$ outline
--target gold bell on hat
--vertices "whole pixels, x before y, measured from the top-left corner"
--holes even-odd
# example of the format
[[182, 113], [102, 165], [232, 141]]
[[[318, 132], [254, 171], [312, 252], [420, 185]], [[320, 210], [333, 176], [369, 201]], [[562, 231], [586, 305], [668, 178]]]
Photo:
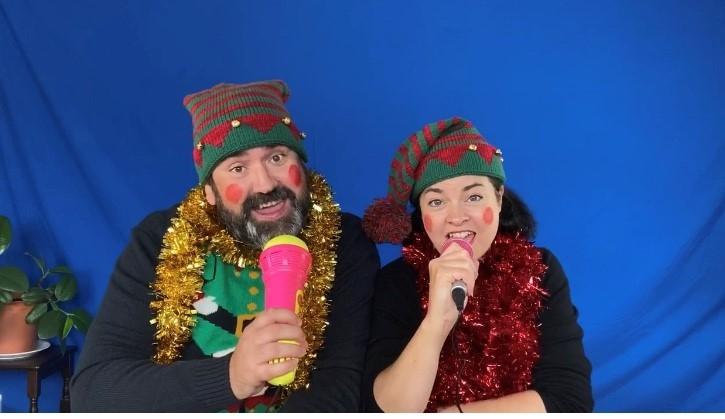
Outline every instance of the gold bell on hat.
[[286, 117], [282, 118], [282, 120], [283, 124], [288, 125], [290, 125], [292, 121], [291, 122], [291, 118], [287, 117]]

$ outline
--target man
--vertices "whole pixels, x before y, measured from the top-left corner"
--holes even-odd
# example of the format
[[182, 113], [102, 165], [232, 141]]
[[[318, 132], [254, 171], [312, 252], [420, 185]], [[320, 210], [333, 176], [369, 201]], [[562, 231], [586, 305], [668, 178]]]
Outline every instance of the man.
[[[132, 239], [118, 260], [102, 305], [88, 334], [71, 389], [73, 411], [358, 411], [359, 389], [368, 334], [369, 308], [374, 278], [380, 264], [375, 245], [362, 233], [359, 218], [339, 211], [323, 178], [305, 168], [304, 133], [299, 131], [284, 106], [289, 94], [283, 81], [268, 81], [243, 85], [223, 84], [185, 97], [184, 102], [192, 117], [194, 128], [193, 158], [200, 182], [177, 207], [151, 214], [134, 229]], [[269, 239], [281, 234], [294, 234], [305, 241], [312, 257], [312, 267], [297, 315], [286, 309], [264, 309], [264, 285], [258, 263], [260, 250]], [[295, 380], [289, 385], [275, 388], [266, 382], [296, 369]]]

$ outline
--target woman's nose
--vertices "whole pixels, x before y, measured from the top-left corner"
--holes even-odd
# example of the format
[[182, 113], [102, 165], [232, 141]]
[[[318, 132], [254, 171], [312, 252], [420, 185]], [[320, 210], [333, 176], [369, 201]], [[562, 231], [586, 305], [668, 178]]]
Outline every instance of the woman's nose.
[[469, 217], [460, 206], [456, 205], [451, 205], [449, 208], [449, 212], [446, 219], [448, 223], [455, 225], [460, 225], [464, 223], [469, 220]]

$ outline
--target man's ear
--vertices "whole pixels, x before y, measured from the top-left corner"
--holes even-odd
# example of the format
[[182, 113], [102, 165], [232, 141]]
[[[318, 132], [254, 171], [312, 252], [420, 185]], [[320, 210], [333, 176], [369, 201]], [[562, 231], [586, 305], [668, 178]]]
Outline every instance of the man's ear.
[[204, 191], [205, 197], [208, 203], [213, 206], [216, 205], [216, 195], [215, 197], [214, 191], [211, 185], [210, 181], [204, 184]]

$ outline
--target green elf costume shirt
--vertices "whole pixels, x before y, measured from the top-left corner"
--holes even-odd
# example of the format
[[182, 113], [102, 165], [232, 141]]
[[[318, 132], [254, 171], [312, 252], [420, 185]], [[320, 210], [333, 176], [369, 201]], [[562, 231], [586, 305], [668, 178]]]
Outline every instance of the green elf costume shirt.
[[[196, 324], [192, 331], [192, 340], [203, 354], [210, 357], [222, 357], [234, 351], [235, 347], [245, 327], [254, 319], [256, 315], [264, 310], [264, 286], [260, 270], [253, 268], [240, 268], [224, 263], [218, 255], [210, 252], [206, 257], [205, 268], [203, 274], [204, 284], [198, 298], [194, 303], [194, 307], [197, 312]], [[242, 406], [246, 412], [254, 412], [275, 411], [279, 406], [270, 406], [274, 393], [273, 389], [259, 396], [248, 398], [241, 404], [228, 407], [227, 411], [239, 411]]]

